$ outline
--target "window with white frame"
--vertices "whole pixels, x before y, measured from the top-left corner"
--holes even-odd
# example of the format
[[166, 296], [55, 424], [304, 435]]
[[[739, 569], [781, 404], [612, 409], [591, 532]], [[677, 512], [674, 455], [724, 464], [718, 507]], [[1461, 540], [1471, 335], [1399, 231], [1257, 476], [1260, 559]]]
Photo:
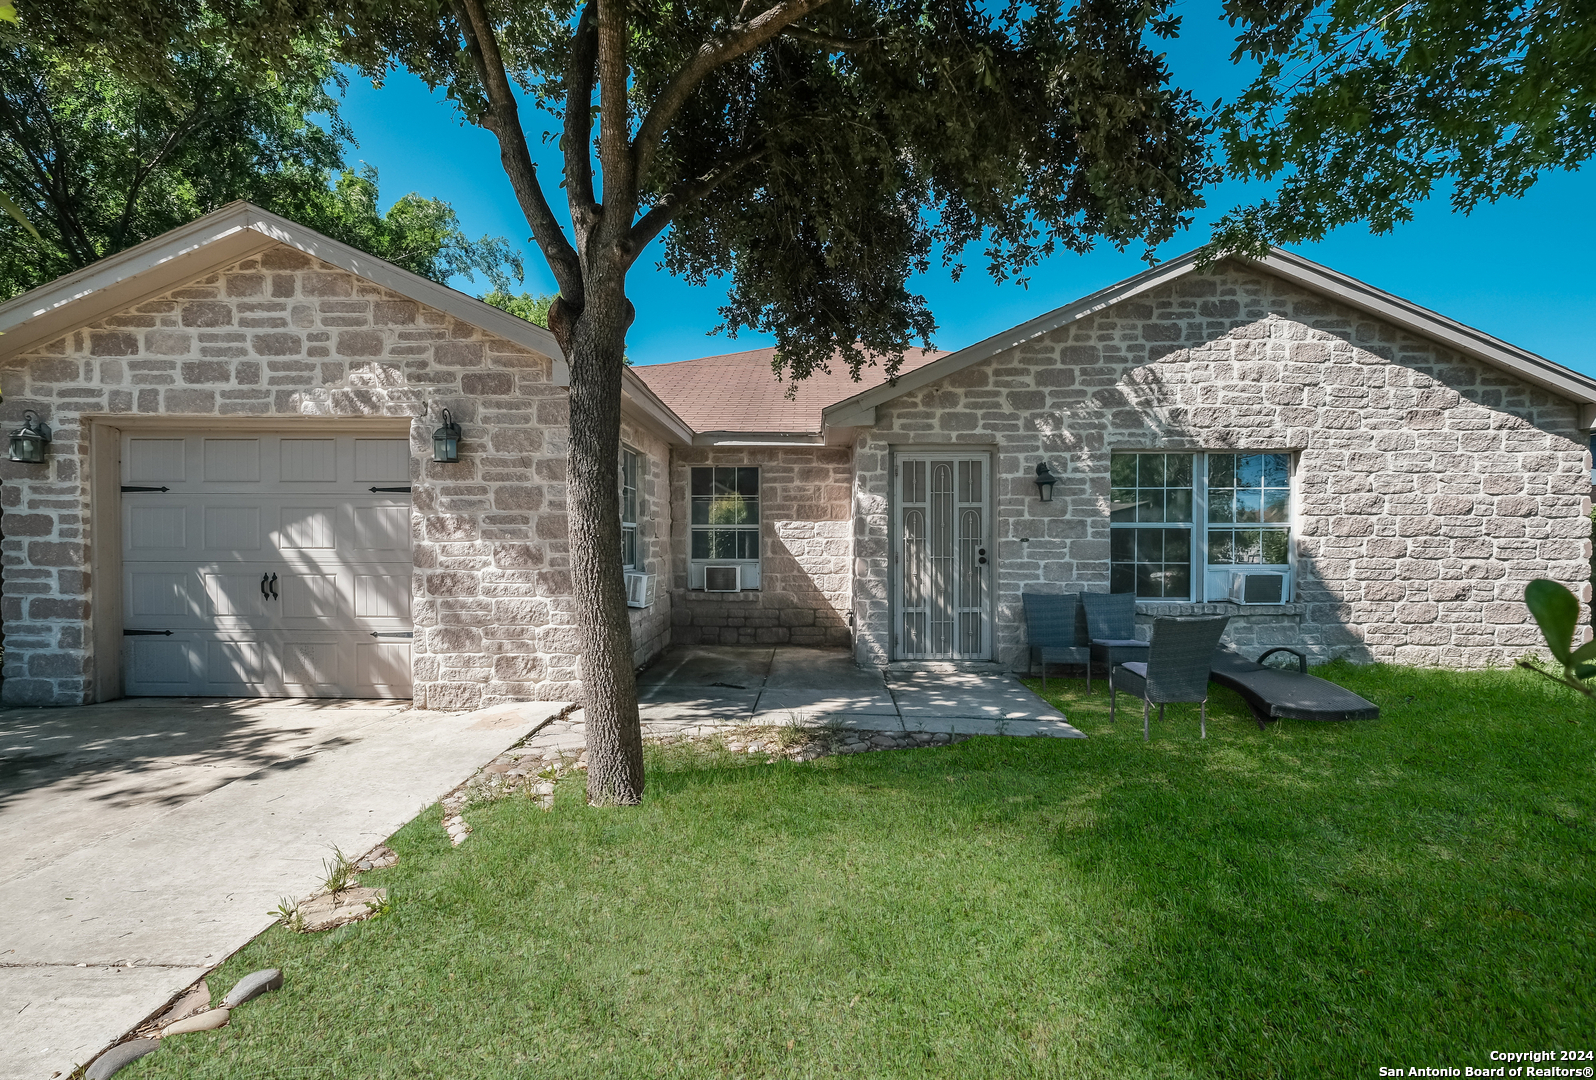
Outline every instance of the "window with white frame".
[[641, 456], [637, 451], [623, 446], [621, 453], [620, 476], [620, 512], [622, 532], [622, 551], [623, 567], [627, 569], [639, 569], [638, 527], [639, 507], [639, 487]]
[[1111, 592], [1134, 592], [1138, 598], [1154, 600], [1218, 600], [1228, 596], [1231, 574], [1240, 569], [1290, 572], [1291, 456], [1286, 453], [1114, 453], [1111, 457]]
[[704, 588], [704, 567], [711, 566], [739, 566], [741, 588], [758, 588], [760, 576], [760, 471], [758, 467], [734, 466], [694, 467], [690, 470], [690, 522], [689, 587]]

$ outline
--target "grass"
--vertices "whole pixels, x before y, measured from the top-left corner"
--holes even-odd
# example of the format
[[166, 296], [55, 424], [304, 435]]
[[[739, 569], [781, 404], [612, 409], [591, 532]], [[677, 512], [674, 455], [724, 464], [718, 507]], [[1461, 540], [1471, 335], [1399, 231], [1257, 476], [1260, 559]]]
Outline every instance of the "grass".
[[1381, 720], [1336, 726], [1286, 721], [1260, 733], [1237, 698], [1215, 687], [1207, 741], [1198, 740], [1195, 709], [1175, 708], [1144, 745], [1138, 709], [1110, 726], [1104, 693], [1087, 698], [1079, 681], [1050, 680], [1051, 695], [1089, 740], [980, 738], [951, 747], [750, 766], [743, 755], [652, 750], [646, 802], [637, 810], [585, 808], [579, 779], [560, 783], [552, 813], [516, 798], [471, 811], [472, 838], [452, 850], [431, 810], [394, 837], [399, 864], [364, 881], [389, 888], [393, 907], [380, 918], [315, 937], [271, 929], [210, 979], [219, 992], [254, 967], [282, 966], [286, 988], [241, 1008], [224, 1031], [178, 1037], [122, 1075], [133, 1077], [449, 1077], [866, 1076], [1187, 1078], [1378, 1076], [1378, 1066], [1486, 1066], [1489, 1051], [1588, 1047], [1596, 1022], [1596, 892], [1592, 870], [1596, 710], [1529, 672], [1471, 673], [1334, 665], [1320, 671], [1379, 703]]

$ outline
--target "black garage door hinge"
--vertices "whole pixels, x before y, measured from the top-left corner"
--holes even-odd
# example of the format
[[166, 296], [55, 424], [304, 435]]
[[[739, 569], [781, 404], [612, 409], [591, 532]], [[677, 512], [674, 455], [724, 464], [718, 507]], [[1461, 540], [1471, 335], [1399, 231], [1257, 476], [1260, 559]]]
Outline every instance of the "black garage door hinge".
[[386, 487], [374, 486], [369, 488], [369, 492], [376, 493], [388, 492], [395, 493], [411, 493], [413, 488], [409, 485], [403, 486], [392, 486]]
[[370, 636], [377, 638], [396, 638], [413, 639], [414, 635], [414, 631], [396, 632], [379, 632], [373, 631]]
[[122, 485], [119, 490], [124, 493], [165, 493], [171, 490], [167, 487], [133, 486]]
[[123, 629], [123, 636], [173, 636], [173, 631], [169, 629], [165, 630]]

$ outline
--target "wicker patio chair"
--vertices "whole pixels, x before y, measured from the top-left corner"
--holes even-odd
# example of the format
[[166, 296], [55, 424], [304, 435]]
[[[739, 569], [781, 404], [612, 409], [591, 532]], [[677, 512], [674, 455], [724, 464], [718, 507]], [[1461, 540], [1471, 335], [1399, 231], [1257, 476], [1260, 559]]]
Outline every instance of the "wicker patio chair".
[[1022, 598], [1025, 616], [1031, 671], [1041, 664], [1043, 691], [1047, 690], [1047, 664], [1079, 664], [1090, 667], [1090, 648], [1079, 641], [1077, 626], [1079, 598], [1077, 594], [1055, 594], [1023, 593]]
[[1200, 702], [1200, 722], [1202, 737], [1206, 739], [1206, 702], [1213, 657], [1230, 616], [1190, 619], [1162, 618], [1155, 619], [1146, 662], [1122, 662], [1110, 670], [1111, 721], [1116, 720], [1116, 692], [1122, 689], [1143, 699], [1144, 740], [1149, 739], [1149, 705], [1157, 702], [1161, 721], [1166, 703]]
[[1085, 611], [1090, 652], [1088, 666], [1087, 689], [1090, 693], [1092, 668], [1100, 660], [1105, 666], [1105, 670], [1111, 672], [1115, 664], [1130, 661], [1145, 661], [1149, 644], [1135, 637], [1135, 596], [1131, 593], [1088, 593], [1080, 595]]

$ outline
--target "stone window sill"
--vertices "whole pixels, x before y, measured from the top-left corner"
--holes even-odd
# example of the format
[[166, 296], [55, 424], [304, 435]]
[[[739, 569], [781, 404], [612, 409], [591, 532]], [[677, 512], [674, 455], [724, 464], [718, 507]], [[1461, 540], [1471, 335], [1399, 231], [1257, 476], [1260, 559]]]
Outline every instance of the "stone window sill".
[[1196, 616], [1200, 615], [1271, 616], [1304, 615], [1307, 611], [1306, 603], [1266, 604], [1239, 604], [1229, 601], [1221, 601], [1202, 603], [1180, 602], [1140, 601], [1136, 605], [1136, 614], [1151, 616]]

